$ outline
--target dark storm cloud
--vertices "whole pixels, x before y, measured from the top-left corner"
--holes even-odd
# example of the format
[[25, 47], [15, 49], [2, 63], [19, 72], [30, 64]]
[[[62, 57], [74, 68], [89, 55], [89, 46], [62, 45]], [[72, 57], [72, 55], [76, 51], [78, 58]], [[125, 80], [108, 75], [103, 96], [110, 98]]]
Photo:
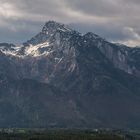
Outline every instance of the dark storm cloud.
[[140, 11], [140, 0], [1, 0], [0, 11], [0, 42], [7, 41], [17, 42], [21, 42], [31, 37], [38, 32], [39, 32], [45, 21], [50, 20], [55, 20], [59, 22], [65, 23], [77, 29], [81, 32], [85, 32], [92, 31], [111, 41], [117, 41], [131, 45], [135, 46], [140, 44], [140, 19], [139, 15]]

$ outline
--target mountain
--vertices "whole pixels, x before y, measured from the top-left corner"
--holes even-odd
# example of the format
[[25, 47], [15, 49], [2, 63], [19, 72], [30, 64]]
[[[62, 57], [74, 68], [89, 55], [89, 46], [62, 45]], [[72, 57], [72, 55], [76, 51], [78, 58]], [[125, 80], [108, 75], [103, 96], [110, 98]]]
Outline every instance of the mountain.
[[90, 32], [84, 35], [70, 28], [63, 24], [58, 23], [54, 21], [49, 21], [44, 26], [41, 32], [26, 42], [19, 46], [11, 44], [3, 43], [0, 44], [0, 127], [44, 127], [51, 128], [49, 127], [62, 128], [140, 128], [140, 109], [139, 111], [140, 103], [140, 47], [132, 48], [122, 45], [114, 44], [107, 41], [95, 34]]

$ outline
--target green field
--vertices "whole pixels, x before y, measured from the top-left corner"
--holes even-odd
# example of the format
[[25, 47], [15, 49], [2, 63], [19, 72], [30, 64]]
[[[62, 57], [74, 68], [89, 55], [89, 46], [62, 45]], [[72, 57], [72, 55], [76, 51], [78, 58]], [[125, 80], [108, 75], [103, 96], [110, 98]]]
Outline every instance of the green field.
[[0, 140], [125, 140], [124, 136], [123, 135], [106, 131], [98, 132], [100, 131], [89, 131], [69, 130], [35, 130], [17, 129], [9, 129], [5, 130], [1, 130], [0, 136]]

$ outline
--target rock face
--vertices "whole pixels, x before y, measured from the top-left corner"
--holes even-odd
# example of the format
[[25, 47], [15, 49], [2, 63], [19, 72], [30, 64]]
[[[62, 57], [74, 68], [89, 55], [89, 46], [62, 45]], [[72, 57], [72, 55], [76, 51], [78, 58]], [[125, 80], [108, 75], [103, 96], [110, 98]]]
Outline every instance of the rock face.
[[4, 43], [0, 44], [0, 127], [37, 127], [80, 128], [93, 128], [100, 127], [123, 128], [139, 128], [140, 126], [139, 120], [140, 116], [140, 109], [139, 111], [140, 103], [140, 48], [132, 48], [122, 45], [113, 44], [92, 33], [88, 33], [83, 35], [62, 24], [52, 21], [48, 21], [44, 26], [41, 32], [31, 39], [19, 46]]

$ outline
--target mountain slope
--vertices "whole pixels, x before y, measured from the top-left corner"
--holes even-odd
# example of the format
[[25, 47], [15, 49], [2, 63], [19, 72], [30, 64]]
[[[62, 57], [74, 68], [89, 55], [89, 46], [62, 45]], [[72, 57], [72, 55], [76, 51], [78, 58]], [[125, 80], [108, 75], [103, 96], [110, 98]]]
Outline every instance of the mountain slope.
[[[97, 35], [90, 33], [83, 35], [62, 24], [57, 23], [53, 21], [49, 21], [45, 25], [40, 33], [19, 47], [11, 44], [1, 44], [0, 47], [0, 98], [1, 96], [0, 105], [0, 122], [1, 126], [28, 127], [59, 127], [73, 128], [77, 127], [82, 128], [110, 127], [117, 128], [136, 128], [140, 127], [139, 119], [140, 117], [140, 109], [139, 111], [140, 103], [140, 62], [140, 48], [131, 48], [124, 46], [113, 44], [108, 42]], [[12, 110], [10, 118], [5, 110]]]

